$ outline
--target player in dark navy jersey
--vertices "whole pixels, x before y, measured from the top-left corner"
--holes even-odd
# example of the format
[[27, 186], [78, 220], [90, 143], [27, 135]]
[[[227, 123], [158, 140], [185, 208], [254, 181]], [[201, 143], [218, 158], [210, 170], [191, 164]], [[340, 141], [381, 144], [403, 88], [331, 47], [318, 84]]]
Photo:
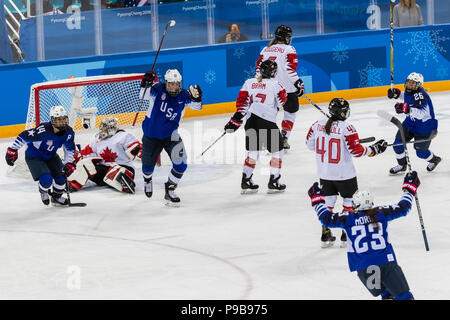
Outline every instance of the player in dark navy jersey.
[[[430, 97], [422, 87], [424, 79], [421, 74], [412, 72], [407, 78], [405, 85], [405, 90], [403, 96], [405, 102], [399, 102], [395, 104], [395, 109], [398, 114], [405, 113], [406, 117], [402, 125], [406, 141], [415, 140], [415, 141], [430, 139], [432, 135], [437, 133], [438, 122], [435, 117], [434, 108]], [[414, 143], [414, 148], [418, 157], [428, 161], [427, 170], [433, 171], [442, 159], [429, 150], [431, 141], [424, 141], [422, 142]], [[397, 159], [398, 165], [390, 169], [390, 174], [395, 174], [405, 171], [407, 166], [405, 151], [403, 145], [393, 147]], [[388, 98], [399, 98], [402, 94], [398, 88], [388, 89]], [[394, 144], [402, 143], [400, 131], [398, 131], [395, 138]]]
[[184, 145], [182, 140], [178, 133], [179, 123], [185, 111], [185, 106], [195, 110], [201, 110], [202, 106], [202, 91], [198, 85], [190, 86], [189, 91], [182, 88], [182, 75], [175, 69], [168, 69], [164, 77], [166, 83], [159, 83], [155, 73], [150, 71], [145, 74], [141, 83], [141, 98], [149, 100], [149, 107], [144, 121], [142, 125], [143, 132], [142, 147], [142, 168], [144, 179], [144, 190], [147, 197], [151, 197], [153, 192], [152, 181], [152, 177], [155, 166], [159, 156], [163, 149], [167, 152], [173, 164], [173, 166], [165, 186], [165, 197], [168, 205], [174, 206], [178, 206], [180, 202], [180, 198], [174, 192], [187, 167], [187, 159]]
[[[12, 146], [7, 149], [6, 158], [8, 165], [13, 166], [18, 157], [18, 150], [26, 144], [25, 160], [34, 180], [39, 182], [39, 190], [42, 202], [47, 205], [50, 203], [50, 195], [52, 203], [62, 205], [68, 205], [68, 199], [63, 196], [67, 176], [74, 171], [75, 165], [72, 163], [75, 150], [74, 137], [74, 131], [68, 124], [68, 118], [66, 110], [61, 106], [53, 106], [50, 111], [50, 115], [51, 121], [42, 123], [38, 127], [24, 131], [18, 135]], [[64, 148], [64, 166], [57, 152], [62, 147]]]
[[393, 248], [389, 240], [387, 228], [390, 221], [407, 215], [411, 208], [413, 199], [420, 184], [417, 172], [413, 171], [406, 175], [402, 186], [403, 194], [398, 204], [394, 205], [373, 207], [373, 198], [368, 191], [358, 191], [353, 197], [353, 205], [354, 213], [345, 212], [335, 213], [329, 210], [325, 204], [325, 197], [323, 191], [316, 181], [308, 192], [313, 206], [321, 223], [327, 228], [340, 228], [345, 229], [348, 238], [347, 245], [348, 264], [351, 271], [357, 271], [358, 276], [374, 297], [381, 295], [383, 299], [391, 298], [398, 300], [414, 299], [402, 270], [398, 264]]

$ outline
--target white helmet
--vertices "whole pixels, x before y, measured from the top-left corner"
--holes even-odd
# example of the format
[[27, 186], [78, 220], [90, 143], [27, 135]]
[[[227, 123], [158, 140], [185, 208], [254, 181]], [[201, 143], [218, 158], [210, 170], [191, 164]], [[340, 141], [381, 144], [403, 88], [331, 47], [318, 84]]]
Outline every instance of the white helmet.
[[357, 191], [353, 196], [352, 201], [354, 210], [365, 210], [370, 209], [373, 207], [374, 203], [374, 199], [372, 194], [368, 191]]
[[[182, 77], [178, 70], [176, 69], [169, 69], [165, 74], [164, 78], [165, 80], [165, 84], [167, 92], [172, 96], [176, 96], [180, 93], [182, 86]], [[169, 83], [178, 83], [178, 85], [176, 89], [171, 88], [169, 91], [168, 84]]]
[[[60, 130], [64, 130], [68, 124], [68, 117], [67, 112], [62, 105], [58, 105], [57, 106], [53, 106], [50, 110], [50, 118], [52, 125], [56, 128]], [[63, 124], [56, 124], [55, 120], [60, 118], [62, 118], [66, 120]]]
[[407, 80], [414, 81], [416, 84], [416, 88], [408, 88], [405, 83], [405, 86], [406, 90], [409, 92], [416, 91], [421, 89], [423, 85], [424, 79], [423, 75], [419, 73], [413, 72], [409, 74], [406, 80], [407, 83], [409, 81]]
[[112, 117], [107, 117], [102, 120], [99, 126], [99, 135], [101, 139], [106, 139], [104, 138], [110, 137], [116, 134], [116, 133], [119, 129], [118, 123], [118, 119], [116, 117], [110, 116]]

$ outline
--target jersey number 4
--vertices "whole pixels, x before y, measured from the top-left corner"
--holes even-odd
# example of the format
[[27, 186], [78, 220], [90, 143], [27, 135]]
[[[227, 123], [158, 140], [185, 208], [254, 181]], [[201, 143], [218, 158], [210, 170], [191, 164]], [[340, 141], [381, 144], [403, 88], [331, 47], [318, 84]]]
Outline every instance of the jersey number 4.
[[[325, 152], [326, 154], [328, 148], [328, 163], [339, 163], [341, 154], [341, 141], [340, 139], [332, 138], [328, 141], [328, 147], [327, 149], [325, 148], [326, 144], [325, 141], [325, 137], [322, 137], [321, 145], [320, 143], [319, 136], [316, 141], [316, 153], [321, 155], [321, 162], [324, 162], [325, 158]], [[334, 156], [333, 155], [333, 146], [336, 150], [336, 152]]]

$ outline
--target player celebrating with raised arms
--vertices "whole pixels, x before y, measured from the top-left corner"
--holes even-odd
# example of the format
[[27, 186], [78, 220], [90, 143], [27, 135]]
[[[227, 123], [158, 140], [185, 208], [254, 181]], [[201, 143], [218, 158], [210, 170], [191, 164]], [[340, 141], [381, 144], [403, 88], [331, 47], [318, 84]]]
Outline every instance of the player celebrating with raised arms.
[[135, 171], [133, 160], [141, 153], [141, 144], [134, 135], [123, 130], [119, 129], [117, 118], [111, 116], [103, 119], [100, 124], [99, 131], [88, 145], [79, 152], [80, 158], [76, 159], [76, 169], [68, 178], [72, 190], [80, 190], [89, 179], [100, 186], [110, 186], [122, 192], [129, 193], [135, 193], [135, 181], [134, 183]]
[[420, 184], [416, 171], [406, 174], [402, 187], [403, 194], [399, 202], [395, 205], [374, 207], [373, 197], [369, 191], [359, 191], [354, 195], [352, 204], [354, 213], [346, 211], [339, 213], [334, 213], [325, 206], [325, 192], [319, 186], [317, 182], [309, 189], [308, 195], [320, 221], [325, 227], [332, 228], [338, 227], [346, 230], [349, 238], [347, 245], [347, 254], [350, 271], [356, 271], [360, 280], [367, 288], [373, 296], [381, 295], [382, 299], [409, 300], [414, 299], [402, 270], [398, 264], [393, 248], [389, 240], [387, 228], [390, 221], [407, 215], [411, 208], [413, 199]]
[[[141, 83], [141, 97], [145, 93], [144, 99], [149, 100], [149, 107], [144, 121], [142, 125], [144, 135], [142, 141], [142, 168], [144, 179], [144, 189], [146, 196], [150, 198], [153, 194], [152, 177], [156, 163], [160, 154], [163, 149], [168, 153], [173, 165], [167, 181], [165, 184], [165, 196], [166, 204], [172, 206], [179, 206], [180, 202], [180, 198], [176, 195], [175, 190], [187, 167], [187, 159], [184, 144], [177, 130], [186, 107], [196, 110], [202, 110], [202, 91], [198, 85], [190, 86], [188, 91], [182, 88], [182, 77], [178, 70], [174, 69], [168, 69], [164, 77], [165, 83], [159, 83], [154, 72], [147, 72], [144, 77]], [[150, 90], [145, 91], [145, 87], [151, 87]]]
[[[25, 161], [35, 182], [38, 181], [39, 190], [42, 202], [47, 206], [51, 202], [56, 205], [68, 205], [70, 201], [63, 195], [66, 184], [66, 176], [75, 171], [75, 164], [72, 163], [75, 150], [74, 137], [74, 131], [69, 125], [67, 113], [63, 106], [55, 106], [50, 109], [50, 122], [41, 123], [38, 127], [24, 131], [18, 135], [12, 146], [7, 149], [6, 158], [7, 165], [13, 166], [18, 157], [18, 150], [26, 144]], [[56, 152], [60, 147], [64, 148], [64, 165]]]
[[276, 62], [278, 67], [277, 70], [276, 78], [286, 90], [287, 94], [287, 101], [284, 105], [284, 117], [281, 124], [282, 128], [283, 146], [284, 149], [290, 149], [288, 139], [291, 133], [299, 107], [298, 98], [304, 94], [304, 87], [303, 82], [299, 77], [296, 71], [298, 63], [297, 53], [294, 47], [290, 45], [292, 34], [292, 29], [284, 25], [279, 25], [275, 32], [275, 37], [261, 52], [257, 61], [256, 68], [256, 76], [258, 77], [261, 73], [260, 67], [262, 62], [268, 59]]
[[287, 101], [285, 88], [275, 79], [277, 68], [277, 63], [271, 60], [264, 60], [260, 66], [260, 77], [246, 80], [239, 93], [236, 103], [237, 111], [223, 129], [227, 132], [235, 132], [241, 125], [245, 116], [247, 116], [247, 120], [245, 125], [246, 135], [246, 144], [247, 156], [244, 165], [241, 184], [241, 194], [254, 193], [258, 191], [259, 186], [253, 182], [252, 177], [260, 152], [265, 148], [272, 154], [270, 165], [270, 177], [268, 185], [268, 193], [282, 192], [287, 187], [279, 182], [283, 155], [283, 139], [276, 123], [277, 112]]
[[[403, 97], [405, 102], [399, 102], [395, 104], [395, 109], [398, 114], [405, 113], [406, 117], [402, 124], [406, 142], [413, 140], [427, 140], [420, 142], [414, 143], [414, 148], [418, 157], [428, 161], [427, 170], [432, 172], [441, 161], [441, 157], [437, 156], [429, 150], [431, 140], [437, 133], [438, 122], [435, 116], [433, 105], [430, 97], [422, 87], [424, 79], [421, 74], [414, 72], [407, 76]], [[400, 144], [393, 147], [397, 159], [398, 165], [390, 169], [390, 174], [394, 175], [398, 173], [406, 170], [407, 166], [406, 154], [403, 146], [400, 131], [398, 131], [395, 138], [394, 144]], [[398, 88], [388, 88], [388, 98], [392, 99], [401, 97], [402, 93]]]
[[[374, 156], [385, 151], [388, 143], [384, 140], [380, 140], [368, 148], [360, 143], [358, 134], [354, 126], [346, 121], [350, 114], [350, 107], [348, 101], [342, 98], [333, 98], [329, 105], [329, 118], [325, 117], [320, 120], [315, 122], [310, 128], [306, 140], [306, 144], [308, 148], [316, 153], [317, 172], [322, 186], [324, 190], [326, 203], [329, 209], [333, 210], [339, 194], [343, 199], [343, 206], [344, 212], [352, 210], [352, 196], [357, 191], [358, 187], [355, 168], [352, 159], [353, 157]], [[322, 226], [322, 234], [321, 239], [323, 248], [329, 247], [334, 244], [335, 238], [332, 234], [330, 229]], [[346, 238], [345, 232], [343, 230], [341, 237], [342, 246], [345, 246]]]

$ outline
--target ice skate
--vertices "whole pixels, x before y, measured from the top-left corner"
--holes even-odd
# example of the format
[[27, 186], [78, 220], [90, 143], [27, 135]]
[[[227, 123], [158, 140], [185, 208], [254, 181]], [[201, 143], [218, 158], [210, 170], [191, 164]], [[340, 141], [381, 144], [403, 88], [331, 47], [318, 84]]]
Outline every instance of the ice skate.
[[147, 197], [150, 198], [152, 197], [153, 189], [152, 182], [152, 178], [148, 179], [145, 179], [144, 177], [144, 192]]
[[281, 176], [280, 174], [276, 179], [274, 176], [275, 175], [270, 175], [270, 180], [269, 180], [267, 193], [277, 193], [284, 192], [286, 188], [286, 185], [278, 183]]
[[40, 187], [39, 190], [42, 202], [45, 204], [43, 205], [49, 205], [50, 201], [50, 199], [49, 194], [47, 190], [42, 190]]
[[433, 156], [433, 157], [429, 163], [426, 168], [429, 172], [433, 171], [440, 162], [441, 162], [442, 158], [438, 156]]
[[242, 174], [241, 189], [241, 194], [253, 194], [258, 192], [259, 185], [255, 184], [252, 180], [252, 174], [250, 177], [246, 178], [246, 174], [244, 173]]
[[177, 185], [170, 181], [169, 181], [165, 183], [165, 195], [164, 199], [166, 200], [166, 204], [167, 206], [178, 207], [180, 206], [180, 198], [176, 195], [175, 190], [177, 186]]
[[326, 228], [322, 227], [321, 246], [323, 248], [327, 248], [333, 246], [336, 239], [336, 237], [332, 235], [331, 230], [328, 228]]
[[340, 240], [341, 241], [340, 246], [342, 248], [346, 248], [347, 244], [347, 238], [345, 230], [342, 230], [342, 232]]
[[390, 169], [389, 173], [391, 174], [389, 175], [395, 175], [402, 172], [406, 171], [407, 165], [406, 167], [406, 163], [405, 165], [400, 165], [400, 164]]
[[63, 192], [61, 191], [56, 191], [51, 194], [51, 201], [53, 205], [58, 206], [66, 206], [70, 203], [69, 202], [67, 198], [63, 196]]

